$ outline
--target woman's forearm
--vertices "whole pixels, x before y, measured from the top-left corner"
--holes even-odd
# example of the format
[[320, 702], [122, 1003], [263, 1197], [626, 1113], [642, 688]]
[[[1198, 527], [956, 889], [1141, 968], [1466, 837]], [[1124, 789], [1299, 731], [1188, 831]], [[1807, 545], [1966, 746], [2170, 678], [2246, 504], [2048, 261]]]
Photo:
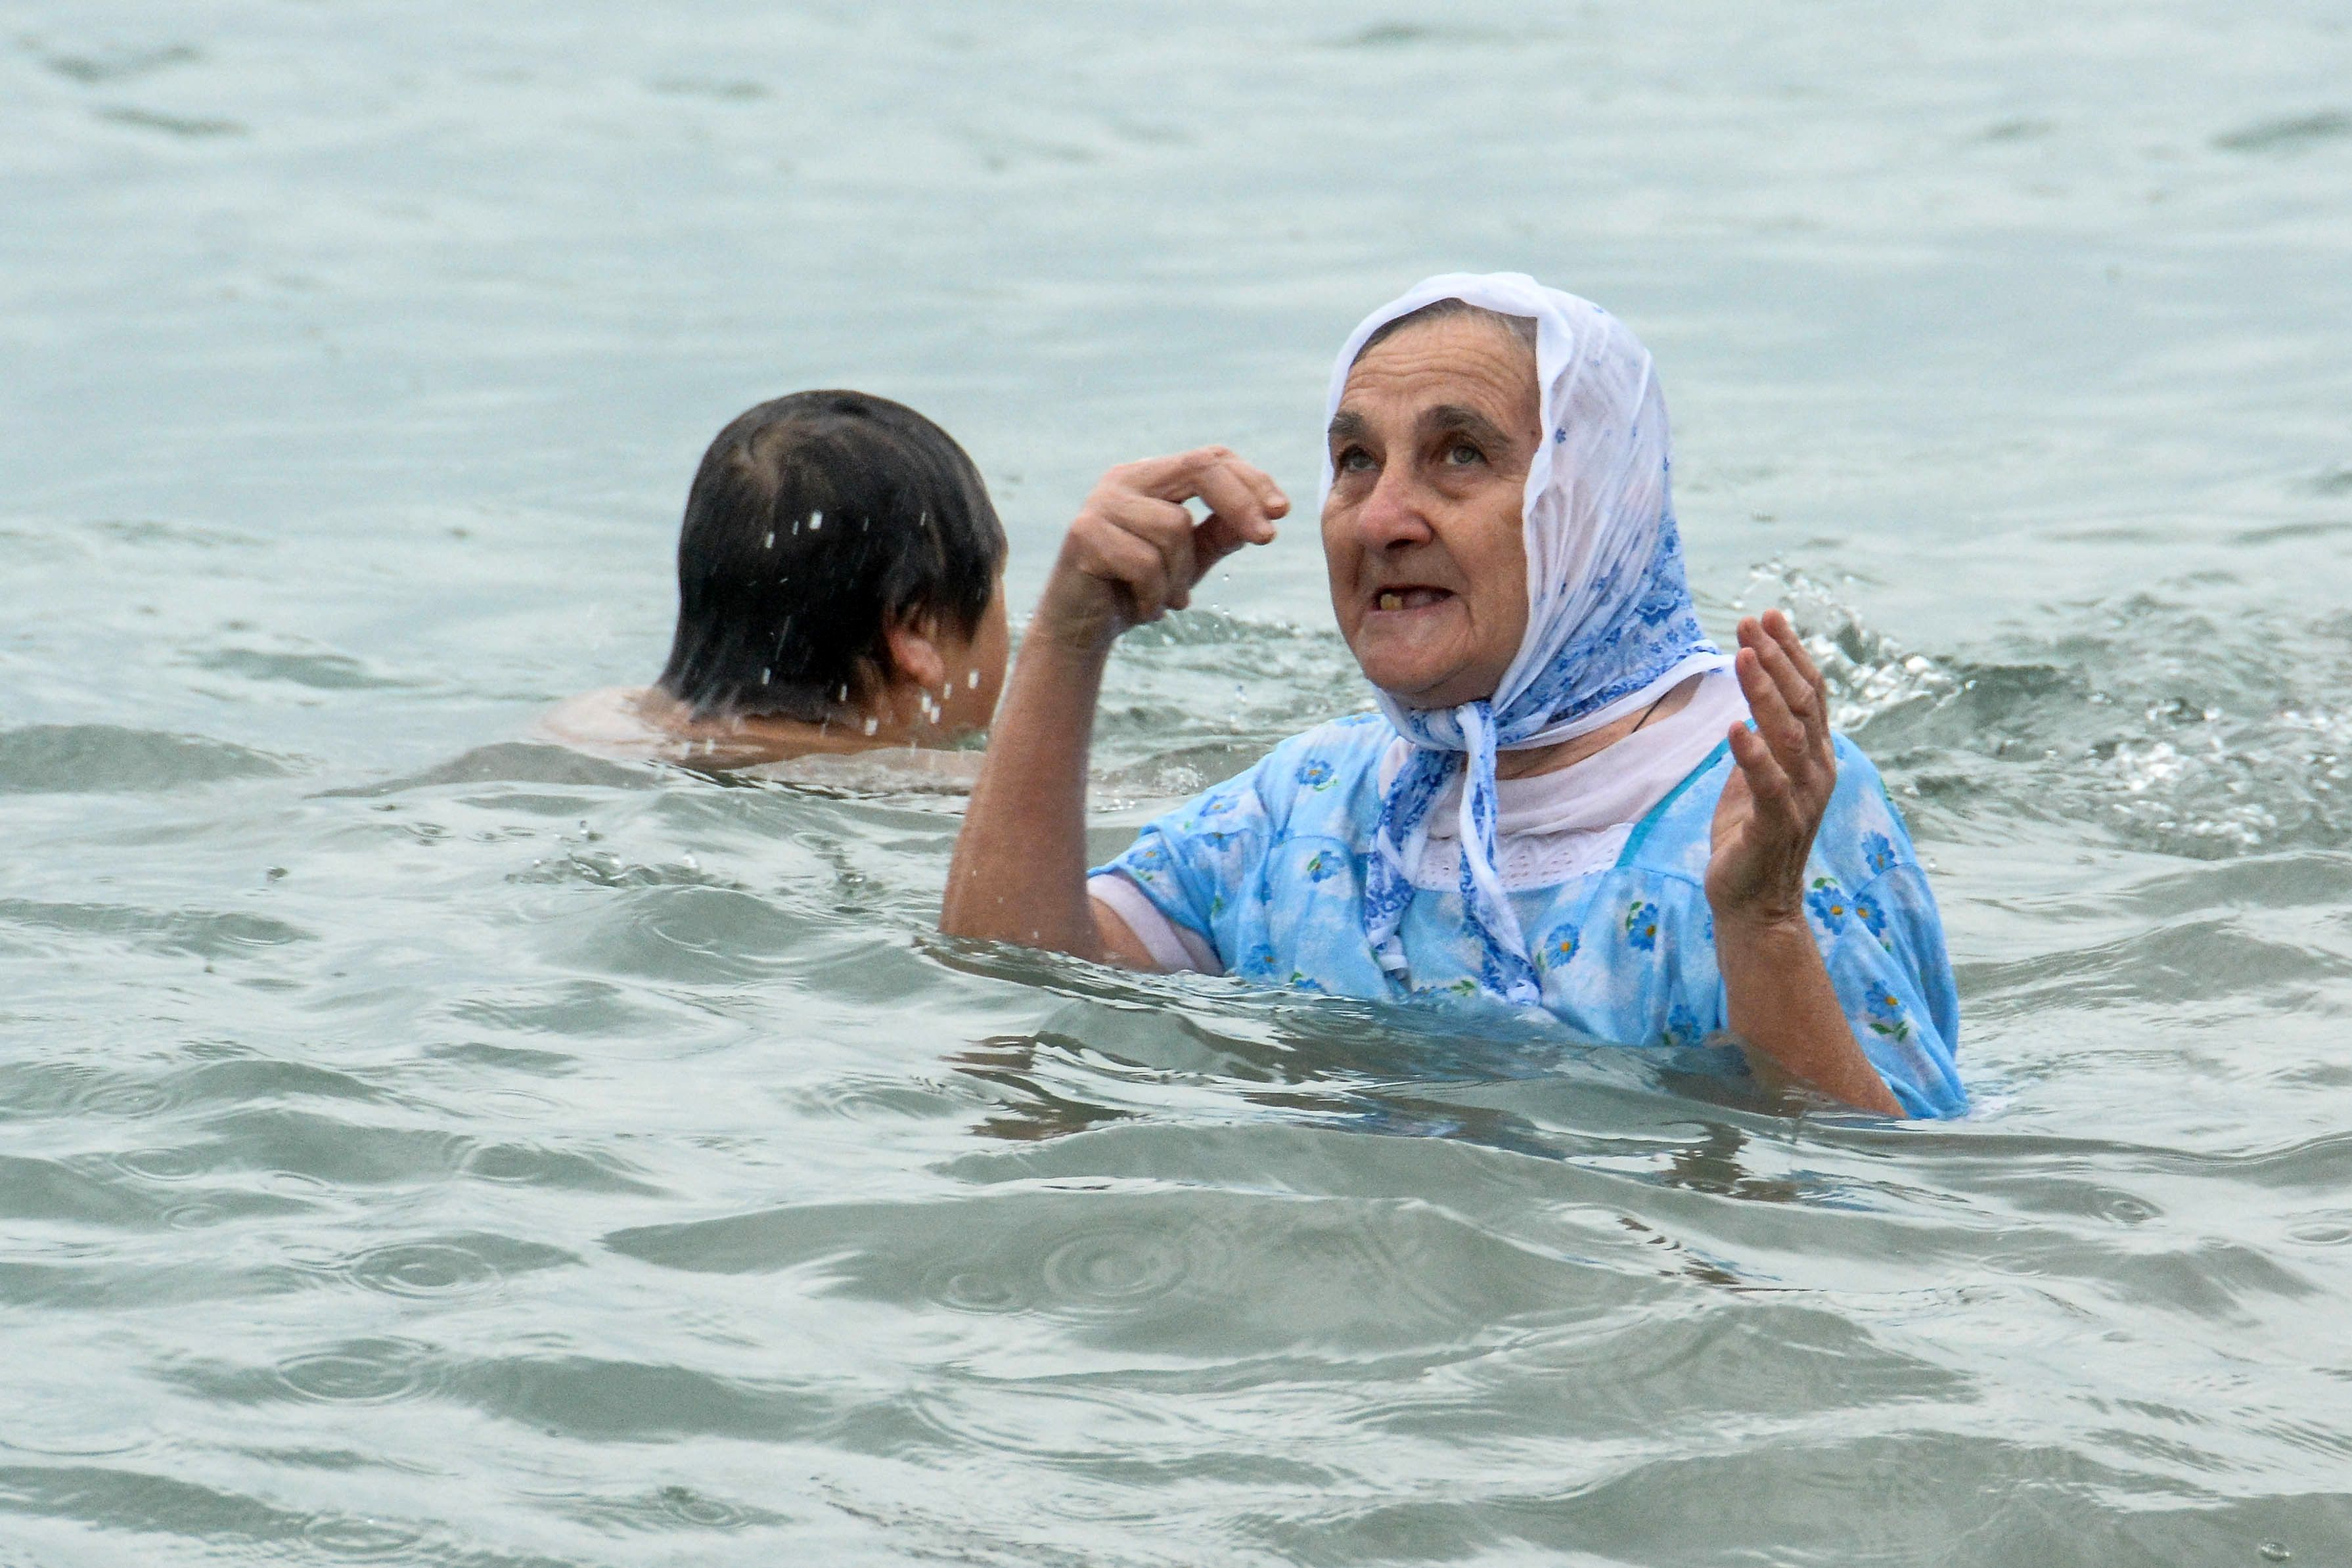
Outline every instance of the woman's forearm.
[[1109, 642], [1088, 635], [1075, 637], [1033, 622], [1000, 709], [951, 863], [940, 924], [946, 934], [1051, 948], [1097, 961], [1105, 956], [1086, 886], [1086, 787], [1092, 727]]
[[1858, 1042], [1810, 931], [1802, 923], [1749, 926], [1717, 920], [1717, 956], [1727, 990], [1727, 1021], [1732, 1033], [1786, 1073], [1850, 1105], [1892, 1116], [1905, 1113]]
[[[1148, 953], [1114, 915], [1098, 925], [1087, 888], [1085, 819], [1088, 754], [1097, 698], [1108, 652], [1122, 631], [1185, 607], [1203, 571], [1245, 544], [1269, 543], [1288, 503], [1269, 477], [1220, 446], [1115, 467], [1096, 486], [1069, 528], [1022, 645], [958, 841], [940, 915], [946, 934], [1050, 948], [1096, 961], [1149, 962]], [[1214, 509], [1198, 520], [1185, 504], [1197, 498]]]

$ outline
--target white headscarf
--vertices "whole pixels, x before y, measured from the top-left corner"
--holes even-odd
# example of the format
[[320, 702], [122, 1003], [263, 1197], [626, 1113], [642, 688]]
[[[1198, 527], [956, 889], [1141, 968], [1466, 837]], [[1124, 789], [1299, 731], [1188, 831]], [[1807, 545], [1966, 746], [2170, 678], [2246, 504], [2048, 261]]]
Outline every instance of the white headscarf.
[[[1384, 970], [1402, 977], [1408, 967], [1397, 935], [1435, 800], [1462, 758], [1460, 890], [1465, 915], [1484, 948], [1481, 982], [1492, 994], [1529, 1006], [1540, 1002], [1540, 985], [1523, 934], [1495, 867], [1496, 750], [1545, 747], [1598, 728], [1651, 704], [1688, 676], [1731, 663], [1702, 633], [1688, 591], [1669, 490], [1670, 444], [1665, 409], [1648, 353], [1627, 328], [1595, 305], [1515, 273], [1434, 276], [1364, 319], [1344, 345], [1331, 375], [1326, 419], [1338, 411], [1350, 369], [1366, 340], [1385, 323], [1445, 298], [1537, 322], [1537, 370], [1545, 438], [1530, 463], [1522, 507], [1530, 612], [1524, 639], [1493, 697], [1446, 709], [1409, 709], [1381, 691], [1380, 707], [1412, 749], [1386, 792], [1366, 872], [1365, 932]], [[1327, 453], [1321, 498], [1328, 500], [1334, 476]]]

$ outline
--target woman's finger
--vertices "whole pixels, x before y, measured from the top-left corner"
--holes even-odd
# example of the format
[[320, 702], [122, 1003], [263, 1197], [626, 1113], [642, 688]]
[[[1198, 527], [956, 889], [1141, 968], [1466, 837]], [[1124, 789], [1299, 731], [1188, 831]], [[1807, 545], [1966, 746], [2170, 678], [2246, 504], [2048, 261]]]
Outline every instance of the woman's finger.
[[1244, 536], [1240, 528], [1218, 513], [1211, 513], [1198, 527], [1193, 537], [1195, 555], [1202, 577], [1219, 562], [1253, 541]]
[[1103, 519], [1097, 519], [1098, 526], [1087, 528], [1082, 536], [1080, 569], [1120, 589], [1129, 600], [1130, 612], [1138, 624], [1156, 621], [1167, 607], [1171, 587], [1166, 562], [1160, 552], [1138, 536]]
[[1833, 758], [1833, 739], [1830, 721], [1830, 706], [1826, 683], [1786, 612], [1776, 609], [1767, 612], [1762, 623], [1802, 686], [1803, 706], [1792, 701], [1791, 707], [1804, 722], [1818, 755], [1826, 759]]
[[1131, 492], [1118, 492], [1101, 498], [1097, 510], [1105, 519], [1153, 549], [1162, 559], [1171, 586], [1168, 607], [1182, 609], [1201, 572], [1193, 543], [1195, 527], [1189, 510], [1178, 504]]
[[1730, 750], [1747, 785], [1757, 818], [1769, 830], [1783, 833], [1793, 824], [1795, 814], [1791, 783], [1768, 743], [1754, 731], [1744, 726], [1733, 727], [1728, 737]]
[[1220, 447], [1212, 450], [1221, 455], [1204, 464], [1193, 479], [1193, 493], [1238, 536], [1249, 542], [1267, 542], [1274, 537], [1274, 517], [1265, 490], [1273, 486], [1269, 477]]
[[1287, 515], [1290, 508], [1289, 499], [1271, 476], [1256, 466], [1235, 456], [1225, 465], [1225, 469], [1249, 486], [1267, 518], [1277, 519]]
[[[1743, 657], [1753, 655], [1765, 676], [1763, 695], [1750, 695], [1751, 712], [1759, 717], [1759, 727], [1798, 789], [1811, 792], [1829, 759], [1822, 746], [1826, 738], [1813, 689], [1800, 677], [1775, 637], [1759, 626], [1758, 636], [1743, 649]], [[1768, 714], [1773, 722], [1763, 722]]]
[[1734, 661], [1758, 734], [1767, 743], [1784, 769], [1794, 775], [1802, 772], [1808, 762], [1805, 730], [1801, 723], [1790, 713], [1780, 685], [1770, 673], [1764, 655], [1746, 636], [1747, 624], [1743, 624], [1742, 648]]
[[1146, 460], [1111, 471], [1116, 483], [1163, 500], [1178, 502], [1198, 497], [1225, 517], [1246, 542], [1264, 543], [1274, 538], [1274, 518], [1287, 512], [1288, 503], [1268, 476], [1223, 446], [1210, 446], [1165, 457]]
[[1256, 492], [1269, 517], [1277, 518], [1286, 516], [1290, 508], [1290, 501], [1271, 476], [1249, 464], [1236, 460], [1236, 469]]

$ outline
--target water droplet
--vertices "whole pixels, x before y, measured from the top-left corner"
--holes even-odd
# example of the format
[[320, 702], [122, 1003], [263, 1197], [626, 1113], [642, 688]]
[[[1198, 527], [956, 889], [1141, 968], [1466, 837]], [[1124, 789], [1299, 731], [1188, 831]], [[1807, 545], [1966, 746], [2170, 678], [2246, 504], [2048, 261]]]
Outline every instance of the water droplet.
[[771, 684], [772, 673], [772, 667], [763, 667], [761, 683], [763, 686]]
[[977, 669], [968, 672], [967, 680], [967, 687], [977, 688], [980, 677]]
[[2265, 1541], [2261, 1542], [2258, 1549], [2262, 1557], [2270, 1562], [2280, 1563], [2289, 1561], [2292, 1556], [2291, 1551], [2282, 1543], [2274, 1541]]
[[819, 510], [812, 513], [809, 521], [809, 526], [812, 532], [821, 530], [824, 521], [824, 514]]
[[775, 530], [770, 529], [766, 533], [763, 542], [763, 548], [772, 549], [775, 542]]
[[864, 720], [863, 730], [866, 735], [870, 737], [876, 733], [878, 727], [878, 719], [875, 716], [869, 716]]

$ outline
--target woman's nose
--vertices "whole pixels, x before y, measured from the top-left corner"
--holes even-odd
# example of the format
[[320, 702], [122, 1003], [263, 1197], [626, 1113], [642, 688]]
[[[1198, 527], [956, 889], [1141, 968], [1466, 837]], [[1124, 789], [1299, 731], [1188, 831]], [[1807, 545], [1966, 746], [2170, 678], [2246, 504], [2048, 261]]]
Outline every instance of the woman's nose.
[[1383, 470], [1357, 514], [1356, 527], [1366, 548], [1382, 549], [1423, 542], [1433, 536], [1408, 474], [1396, 465]]

